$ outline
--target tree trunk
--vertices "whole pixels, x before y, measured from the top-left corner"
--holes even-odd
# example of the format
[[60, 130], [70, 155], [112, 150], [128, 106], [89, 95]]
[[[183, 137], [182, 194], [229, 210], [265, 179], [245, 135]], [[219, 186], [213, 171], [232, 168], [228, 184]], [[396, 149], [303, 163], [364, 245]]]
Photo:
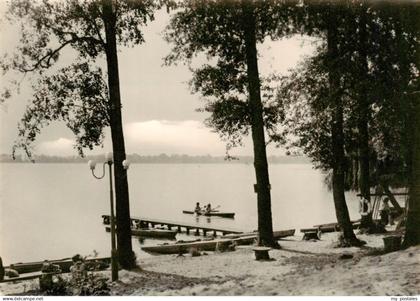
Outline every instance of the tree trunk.
[[352, 159], [353, 171], [353, 180], [354, 180], [352, 184], [353, 189], [358, 189], [359, 187], [359, 181], [358, 177], [359, 169], [359, 162], [356, 157]]
[[[406, 226], [406, 230], [403, 243], [403, 248], [420, 244], [420, 94], [418, 90], [413, 94], [414, 100], [414, 109], [411, 118], [412, 125], [411, 154], [412, 162], [410, 178], [409, 196]], [[416, 52], [417, 68], [419, 68], [420, 60], [420, 53], [419, 51]], [[419, 22], [415, 22], [415, 27], [414, 28], [415, 32], [419, 32]]]
[[258, 219], [259, 245], [277, 247], [278, 245], [273, 236], [272, 224], [271, 201], [269, 176], [264, 132], [263, 109], [260, 93], [260, 85], [256, 44], [255, 27], [255, 16], [253, 10], [253, 2], [244, 0], [242, 3], [243, 15], [243, 29], [244, 33], [248, 81], [249, 103], [251, 118], [252, 135], [254, 156], [254, 165], [256, 176], [256, 184], [255, 189], [257, 193]]
[[333, 196], [337, 220], [341, 229], [343, 237], [343, 246], [360, 245], [360, 241], [356, 237], [353, 231], [345, 198], [345, 175], [344, 170], [345, 166], [344, 147], [343, 118], [343, 107], [342, 98], [338, 95], [340, 80], [337, 63], [339, 55], [338, 52], [338, 33], [337, 29], [338, 21], [335, 14], [335, 11], [331, 8], [327, 22], [328, 26], [327, 35], [329, 84], [329, 94], [331, 106], [332, 138], [333, 164], [333, 177], [332, 181], [333, 191]]
[[[369, 150], [369, 134], [368, 130], [369, 116], [369, 103], [367, 90], [368, 78], [368, 68], [366, 46], [367, 41], [366, 24], [366, 7], [363, 5], [360, 9], [359, 32], [358, 50], [359, 58], [358, 66], [359, 70], [359, 82], [360, 80], [358, 95], [358, 131], [359, 167], [360, 165], [359, 182], [360, 192], [363, 198], [365, 198], [370, 204], [370, 181]], [[370, 213], [361, 217], [361, 228], [369, 230], [373, 229], [372, 214]]]
[[105, 27], [106, 41], [106, 56], [108, 72], [108, 80], [110, 111], [110, 122], [114, 160], [114, 176], [116, 200], [117, 247], [119, 264], [126, 269], [130, 269], [136, 266], [135, 255], [132, 250], [130, 210], [129, 205], [129, 195], [127, 173], [123, 167], [122, 163], [126, 158], [121, 111], [120, 87], [119, 80], [118, 61], [116, 39], [116, 17], [111, 0], [103, 0], [103, 18]]

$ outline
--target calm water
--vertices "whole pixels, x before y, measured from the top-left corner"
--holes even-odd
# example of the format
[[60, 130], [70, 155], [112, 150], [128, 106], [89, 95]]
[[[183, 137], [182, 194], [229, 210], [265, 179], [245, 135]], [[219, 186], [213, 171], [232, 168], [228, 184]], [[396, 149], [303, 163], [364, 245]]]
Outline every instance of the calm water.
[[[0, 164], [0, 255], [6, 265], [13, 262], [64, 258], [79, 253], [85, 255], [91, 254], [94, 249], [102, 256], [109, 256], [110, 236], [104, 230], [100, 216], [109, 212], [109, 184], [107, 178], [100, 180], [94, 179], [86, 164]], [[252, 191], [255, 180], [253, 166], [241, 164], [134, 164], [129, 169], [130, 205], [132, 216], [143, 216], [184, 222], [209, 224], [220, 227], [224, 226], [244, 231], [257, 229], [256, 202], [256, 194]], [[274, 230], [309, 227], [315, 224], [336, 221], [332, 196], [323, 183], [323, 175], [308, 165], [302, 164], [296, 165], [280, 164], [270, 166], [270, 174], [272, 186], [272, 209]], [[211, 202], [213, 207], [220, 205], [223, 211], [236, 213], [235, 219], [211, 218], [201, 217], [197, 220], [193, 215], [182, 214], [183, 209], [192, 209], [197, 201], [204, 204]], [[351, 217], [358, 218], [357, 207], [357, 197], [353, 194], [348, 194], [347, 199]], [[133, 237], [133, 248], [139, 257], [151, 256], [140, 251], [140, 242]], [[160, 242], [155, 240], [146, 240], [144, 244], [155, 244]]]

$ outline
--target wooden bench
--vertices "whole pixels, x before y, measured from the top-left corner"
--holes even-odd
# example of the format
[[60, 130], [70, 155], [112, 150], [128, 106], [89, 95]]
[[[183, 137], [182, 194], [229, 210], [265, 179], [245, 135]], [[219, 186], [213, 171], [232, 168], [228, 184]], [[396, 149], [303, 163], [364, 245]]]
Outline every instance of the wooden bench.
[[301, 232], [304, 233], [302, 240], [313, 240], [311, 239], [320, 240], [321, 238], [322, 232], [320, 228], [313, 228], [311, 229], [302, 229]]
[[267, 247], [254, 247], [253, 250], [255, 254], [256, 260], [270, 260], [269, 253], [268, 253], [271, 248]]

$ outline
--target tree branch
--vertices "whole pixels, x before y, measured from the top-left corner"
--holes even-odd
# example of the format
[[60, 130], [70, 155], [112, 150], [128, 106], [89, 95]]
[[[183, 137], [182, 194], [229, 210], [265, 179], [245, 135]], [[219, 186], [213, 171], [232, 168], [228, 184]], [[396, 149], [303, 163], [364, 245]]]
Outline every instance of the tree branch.
[[[18, 68], [20, 72], [26, 73], [34, 71], [39, 67], [43, 68], [47, 68], [51, 66], [50, 64], [51, 60], [55, 54], [57, 54], [62, 49], [69, 44], [75, 41], [73, 39], [71, 40], [66, 41], [57, 48], [51, 52], [50, 52], [42, 57], [34, 64], [32, 68], [27, 69], [23, 67], [20, 67]], [[45, 60], [46, 60], [45, 65], [42, 65]]]
[[[93, 18], [91, 21], [93, 25], [98, 36], [99, 40], [101, 44], [104, 48], [106, 47], [106, 43], [102, 37], [98, 26], [95, 19]], [[103, 15], [102, 14], [102, 13], [97, 6], [95, 6], [95, 10], [96, 10], [99, 16]]]

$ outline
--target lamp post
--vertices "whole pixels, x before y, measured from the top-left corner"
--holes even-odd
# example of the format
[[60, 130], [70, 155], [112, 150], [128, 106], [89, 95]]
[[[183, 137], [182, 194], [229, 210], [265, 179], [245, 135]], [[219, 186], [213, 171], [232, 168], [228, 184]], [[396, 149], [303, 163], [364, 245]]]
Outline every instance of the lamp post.
[[[96, 166], [96, 161], [89, 160], [88, 164], [93, 176], [97, 179], [101, 179], [105, 177], [105, 166], [108, 165], [109, 167], [110, 192], [110, 213], [111, 235], [111, 261], [112, 277], [112, 281], [118, 280], [118, 258], [116, 246], [115, 231], [115, 225], [114, 202], [114, 196], [113, 187], [112, 174], [113, 154], [108, 152], [105, 156], [105, 160], [106, 160], [103, 164], [103, 170], [101, 176], [97, 176], [94, 171]], [[130, 163], [128, 160], [124, 160], [122, 163], [124, 169], [128, 170]]]

